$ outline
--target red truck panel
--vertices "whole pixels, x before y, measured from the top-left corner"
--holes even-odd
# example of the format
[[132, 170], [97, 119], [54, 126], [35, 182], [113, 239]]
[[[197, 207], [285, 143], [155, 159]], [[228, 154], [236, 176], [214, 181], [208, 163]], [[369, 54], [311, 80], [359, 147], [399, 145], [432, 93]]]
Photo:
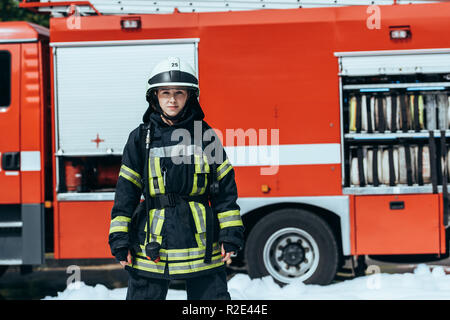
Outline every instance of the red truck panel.
[[[439, 197], [436, 193], [415, 195], [363, 196], [355, 196], [355, 202], [356, 254], [360, 255], [369, 254], [428, 254], [440, 252], [440, 226]], [[400, 203], [404, 202], [404, 209], [391, 209], [390, 204]]]
[[112, 208], [113, 203], [109, 201], [92, 202], [87, 201], [83, 202], [58, 202], [57, 218], [58, 222], [56, 232], [58, 249], [55, 253], [55, 258], [65, 259], [88, 258], [110, 258], [111, 256], [108, 241], [110, 213]]
[[[340, 165], [284, 165], [279, 167], [277, 175], [261, 175], [260, 172], [261, 167], [235, 167], [237, 185], [239, 197], [258, 197], [269, 196], [273, 197], [292, 196], [323, 196], [339, 194], [341, 191], [339, 187], [341, 176], [341, 172]], [[265, 195], [261, 190], [261, 185], [268, 185], [271, 190]]]

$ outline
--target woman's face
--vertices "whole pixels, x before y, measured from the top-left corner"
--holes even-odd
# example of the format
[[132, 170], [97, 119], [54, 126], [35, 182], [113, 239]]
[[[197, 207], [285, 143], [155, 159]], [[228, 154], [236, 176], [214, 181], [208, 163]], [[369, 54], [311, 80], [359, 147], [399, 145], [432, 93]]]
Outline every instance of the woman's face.
[[161, 108], [165, 114], [172, 117], [177, 115], [184, 108], [188, 98], [188, 92], [185, 88], [181, 87], [163, 87], [157, 89], [157, 95]]

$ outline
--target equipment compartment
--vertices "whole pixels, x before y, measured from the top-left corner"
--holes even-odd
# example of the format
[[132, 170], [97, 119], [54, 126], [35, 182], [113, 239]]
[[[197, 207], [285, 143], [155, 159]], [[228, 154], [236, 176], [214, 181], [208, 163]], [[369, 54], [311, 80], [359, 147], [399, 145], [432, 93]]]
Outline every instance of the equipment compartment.
[[58, 189], [59, 193], [86, 193], [93, 192], [97, 193], [102, 192], [114, 192], [117, 181], [121, 163], [121, 157], [117, 156], [93, 156], [89, 157], [59, 157], [59, 187]]
[[417, 74], [404, 75], [341, 76], [341, 85], [343, 132], [343, 179], [344, 193], [349, 194], [435, 193], [439, 191], [444, 181], [448, 182], [448, 157], [450, 130], [449, 102], [450, 98], [450, 74]]
[[421, 194], [417, 195], [389, 195], [355, 196], [355, 219], [356, 241], [356, 254], [360, 255], [367, 254], [377, 255], [394, 254], [426, 254], [439, 253], [440, 248], [439, 237], [439, 196], [435, 194]]

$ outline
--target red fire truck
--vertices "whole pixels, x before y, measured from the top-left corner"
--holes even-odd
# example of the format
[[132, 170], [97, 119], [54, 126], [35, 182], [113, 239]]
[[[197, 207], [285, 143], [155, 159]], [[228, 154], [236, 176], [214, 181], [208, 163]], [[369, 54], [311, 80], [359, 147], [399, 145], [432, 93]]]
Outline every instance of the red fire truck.
[[447, 207], [450, 64], [450, 19], [450, 3], [421, 3], [414, 1], [257, 1], [232, 2], [180, 1], [137, 2], [73, 1], [63, 2], [23, 0], [20, 6], [41, 13], [51, 13], [50, 29], [26, 22], [0, 22], [0, 154], [0, 264], [5, 265], [35, 265], [44, 263], [46, 253], [53, 253], [55, 259], [110, 258], [108, 239], [110, 215], [123, 147], [129, 132], [138, 125], [147, 106], [145, 99], [146, 81], [155, 63], [168, 56], [178, 56], [190, 62], [197, 71], [200, 83], [200, 102], [206, 113], [206, 121], [220, 133], [236, 174], [241, 212], [247, 235], [245, 250], [237, 258], [245, 262], [251, 277], [271, 276], [283, 284], [299, 278], [307, 283], [328, 284], [345, 262], [363, 262], [365, 257], [377, 259], [415, 259], [419, 261], [448, 257], [448, 211]]

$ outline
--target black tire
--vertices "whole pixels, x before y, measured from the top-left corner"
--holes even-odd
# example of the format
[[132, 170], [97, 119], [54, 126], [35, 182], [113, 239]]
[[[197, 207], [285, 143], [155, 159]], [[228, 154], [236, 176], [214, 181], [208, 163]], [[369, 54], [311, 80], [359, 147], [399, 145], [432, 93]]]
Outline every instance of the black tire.
[[270, 275], [279, 283], [288, 283], [298, 278], [302, 278], [303, 283], [325, 285], [331, 283], [336, 274], [339, 258], [338, 246], [334, 235], [327, 223], [321, 218], [311, 212], [300, 209], [281, 209], [271, 213], [256, 224], [252, 230], [246, 242], [245, 254], [249, 276], [253, 278], [259, 278]]

